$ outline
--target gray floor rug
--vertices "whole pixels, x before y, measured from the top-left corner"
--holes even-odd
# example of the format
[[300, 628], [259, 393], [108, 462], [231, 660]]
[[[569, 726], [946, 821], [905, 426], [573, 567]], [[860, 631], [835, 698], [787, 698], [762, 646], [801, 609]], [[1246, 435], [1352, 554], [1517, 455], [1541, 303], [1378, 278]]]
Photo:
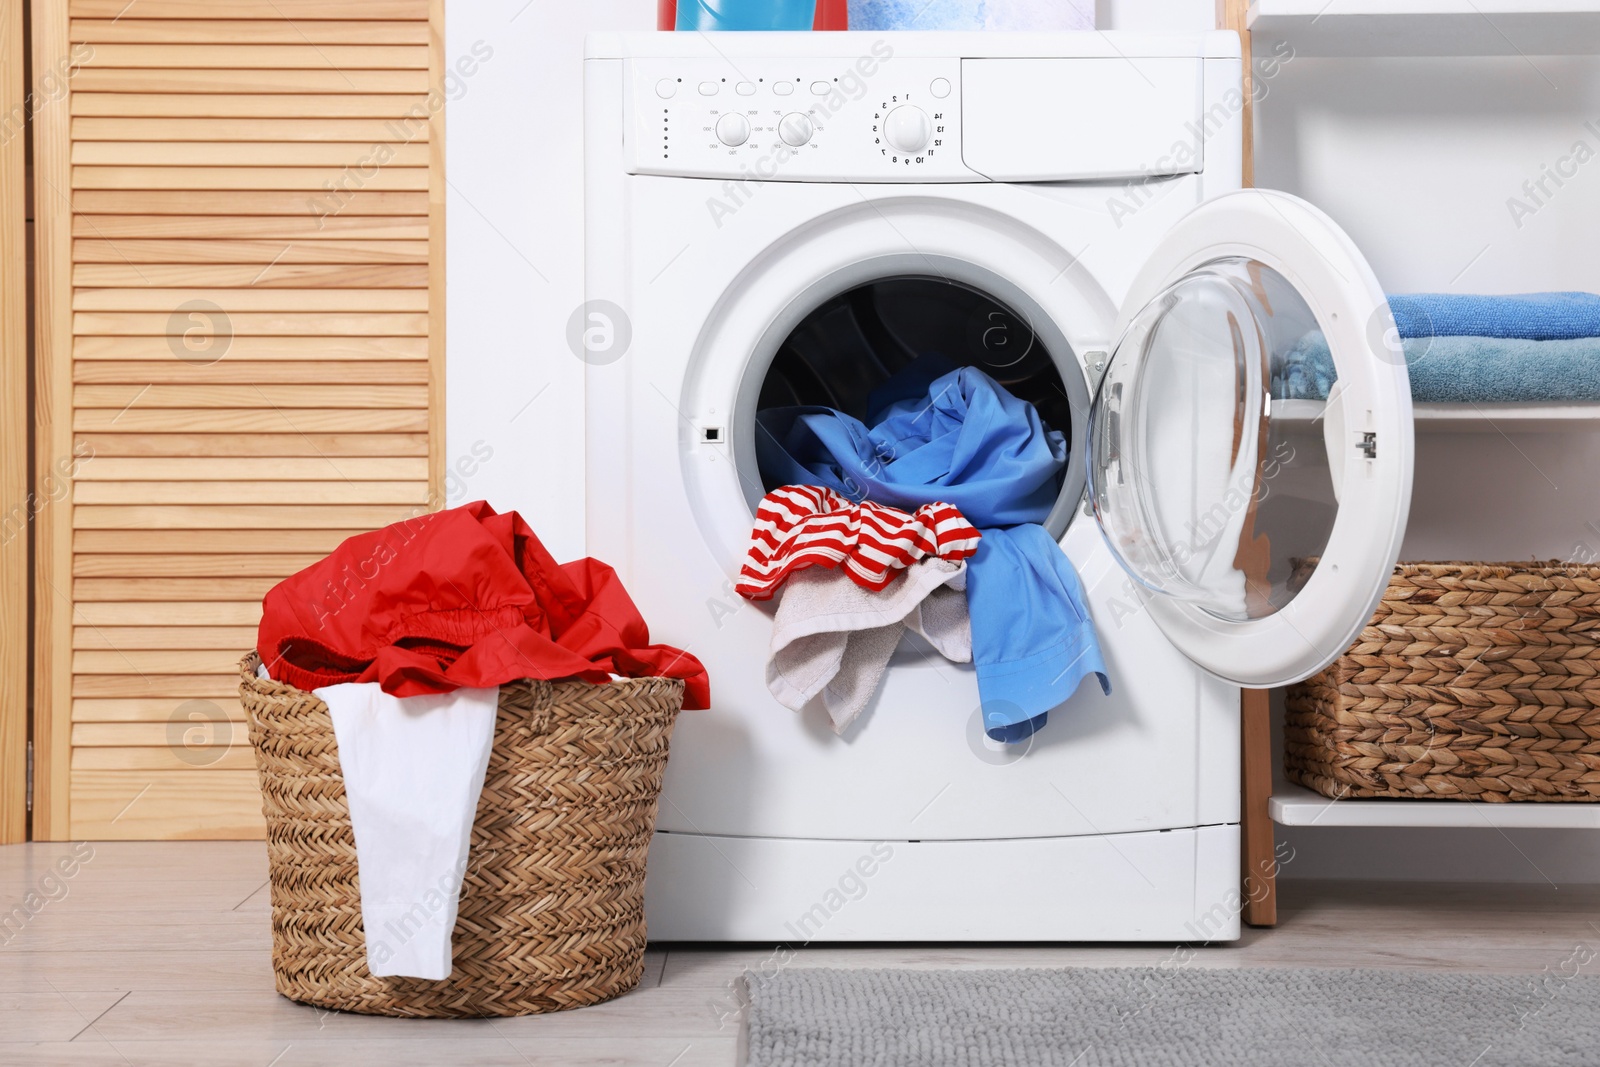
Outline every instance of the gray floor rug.
[[1542, 975], [1494, 975], [1407, 971], [1290, 969], [1214, 969], [1195, 966], [1015, 970], [789, 969], [767, 979], [749, 974], [748, 1067], [972, 1067], [995, 1065], [1082, 1067], [1249, 1065], [1277, 1067], [1478, 1067], [1600, 1065], [1600, 979], [1553, 965]]

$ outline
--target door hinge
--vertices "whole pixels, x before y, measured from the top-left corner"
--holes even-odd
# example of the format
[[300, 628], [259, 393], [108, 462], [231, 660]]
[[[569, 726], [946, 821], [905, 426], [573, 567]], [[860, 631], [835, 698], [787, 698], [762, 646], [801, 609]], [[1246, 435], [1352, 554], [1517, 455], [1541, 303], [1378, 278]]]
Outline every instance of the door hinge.
[[1084, 351], [1084, 364], [1088, 375], [1090, 388], [1097, 389], [1109, 362], [1109, 352], [1101, 350]]
[[1362, 441], [1357, 446], [1358, 450], [1362, 452], [1365, 458], [1370, 459], [1375, 459], [1377, 454], [1376, 432], [1363, 432], [1362, 437]]
[[26, 784], [25, 788], [26, 794], [26, 810], [31, 813], [33, 809], [34, 785], [34, 743], [30, 738], [26, 745]]

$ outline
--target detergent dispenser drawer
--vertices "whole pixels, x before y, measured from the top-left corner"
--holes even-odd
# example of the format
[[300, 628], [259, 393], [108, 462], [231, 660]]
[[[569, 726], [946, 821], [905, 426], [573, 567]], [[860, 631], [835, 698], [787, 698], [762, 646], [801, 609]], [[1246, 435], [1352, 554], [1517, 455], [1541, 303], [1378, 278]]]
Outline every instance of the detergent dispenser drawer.
[[1037, 181], [1130, 178], [1197, 173], [1203, 170], [1202, 84], [1204, 61], [1196, 58], [1129, 58], [969, 59], [962, 62], [964, 143], [963, 160], [968, 167], [995, 181]]

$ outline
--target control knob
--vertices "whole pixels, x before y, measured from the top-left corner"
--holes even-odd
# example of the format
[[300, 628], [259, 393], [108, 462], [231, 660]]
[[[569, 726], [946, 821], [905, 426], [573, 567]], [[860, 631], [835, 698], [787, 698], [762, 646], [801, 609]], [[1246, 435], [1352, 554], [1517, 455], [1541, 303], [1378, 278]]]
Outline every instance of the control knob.
[[746, 143], [750, 135], [750, 125], [745, 115], [735, 112], [729, 112], [722, 115], [716, 125], [716, 134], [721, 143], [730, 147], [737, 147]]
[[913, 154], [921, 151], [928, 145], [932, 137], [932, 124], [927, 113], [919, 107], [912, 105], [901, 105], [890, 111], [884, 121], [884, 137], [891, 147], [902, 153]]
[[809, 143], [815, 128], [806, 114], [795, 112], [783, 116], [778, 125], [778, 132], [784, 143], [792, 147], [799, 147]]

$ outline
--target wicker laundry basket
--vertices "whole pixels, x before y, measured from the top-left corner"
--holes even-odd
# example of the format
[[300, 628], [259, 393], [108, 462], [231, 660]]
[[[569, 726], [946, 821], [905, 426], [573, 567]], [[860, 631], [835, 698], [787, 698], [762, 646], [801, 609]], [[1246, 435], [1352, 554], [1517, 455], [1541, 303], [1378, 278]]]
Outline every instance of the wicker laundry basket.
[[1356, 643], [1326, 671], [1289, 689], [1285, 727], [1286, 777], [1330, 797], [1379, 797], [1505, 801], [1589, 801], [1600, 799], [1600, 567], [1554, 562], [1547, 564], [1418, 563], [1398, 565], [1376, 613]]
[[241, 696], [261, 781], [270, 867], [274, 967], [277, 991], [294, 1000], [336, 1010], [415, 1017], [504, 1016], [561, 1010], [606, 1000], [635, 987], [642, 973], [646, 935], [642, 904], [646, 861], [673, 722], [683, 702], [684, 682], [654, 677], [605, 683], [521, 681], [501, 687], [493, 747], [476, 816], [453, 942], [453, 973], [445, 981], [373, 977], [367, 969], [354, 843], [331, 719], [326, 704], [309, 692], [255, 677], [258, 656], [251, 652], [241, 663]]

